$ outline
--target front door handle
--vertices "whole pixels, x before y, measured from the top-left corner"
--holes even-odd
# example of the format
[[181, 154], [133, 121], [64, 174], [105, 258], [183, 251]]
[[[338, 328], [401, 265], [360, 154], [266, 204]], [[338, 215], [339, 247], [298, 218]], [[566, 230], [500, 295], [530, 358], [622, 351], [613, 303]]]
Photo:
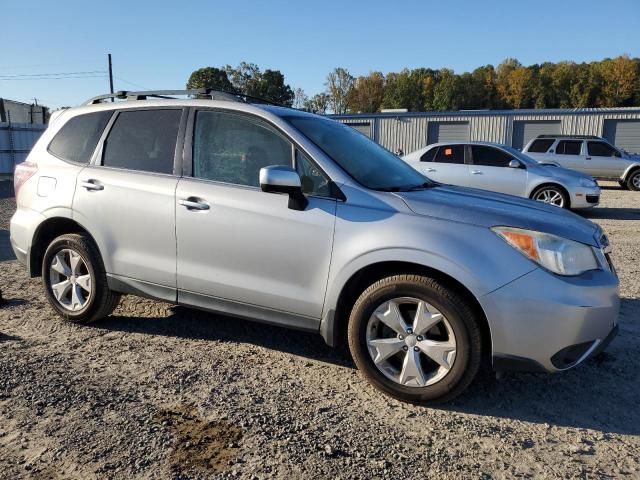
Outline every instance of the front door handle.
[[208, 203], [203, 200], [196, 197], [189, 197], [185, 199], [179, 199], [178, 204], [183, 206], [190, 210], [209, 210], [210, 206]]
[[425, 168], [424, 171], [427, 172], [436, 172], [436, 169], [434, 168]]
[[93, 191], [99, 191], [104, 190], [104, 186], [98, 183], [96, 180], [92, 179], [87, 179], [89, 180], [82, 181], [80, 182], [80, 186], [88, 190]]
[[591, 157], [586, 157], [586, 160], [591, 160]]
[[482, 173], [482, 171], [476, 170], [472, 170], [471, 173], [475, 175], [483, 174]]

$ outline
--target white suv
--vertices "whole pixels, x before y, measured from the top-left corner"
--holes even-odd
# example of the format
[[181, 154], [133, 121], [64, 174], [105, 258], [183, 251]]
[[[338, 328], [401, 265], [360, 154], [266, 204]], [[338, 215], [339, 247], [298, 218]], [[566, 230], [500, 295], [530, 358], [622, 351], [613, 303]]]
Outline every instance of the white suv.
[[523, 152], [541, 163], [555, 163], [563, 167], [579, 171], [597, 178], [616, 179], [622, 187], [637, 191], [640, 191], [640, 157], [633, 156], [623, 150], [616, 148], [600, 137], [594, 136], [559, 135], [540, 135], [525, 146]]

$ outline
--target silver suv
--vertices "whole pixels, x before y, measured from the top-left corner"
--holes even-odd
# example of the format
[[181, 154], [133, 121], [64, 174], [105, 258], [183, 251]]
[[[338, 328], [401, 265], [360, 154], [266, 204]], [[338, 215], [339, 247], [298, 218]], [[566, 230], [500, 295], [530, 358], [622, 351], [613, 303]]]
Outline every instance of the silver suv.
[[[357, 367], [375, 387], [399, 399], [414, 402], [445, 401], [460, 393], [474, 378], [484, 358], [491, 359], [495, 370], [561, 371], [574, 366], [604, 348], [617, 331], [618, 280], [610, 260], [608, 240], [598, 226], [563, 209], [510, 196], [436, 184], [354, 129], [326, 118], [286, 108], [249, 104], [234, 97], [208, 91], [118, 93], [124, 101], [108, 102], [109, 96], [96, 97], [83, 106], [64, 111], [52, 123], [15, 174], [17, 209], [11, 221], [11, 244], [32, 277], [39, 276], [52, 307], [68, 322], [88, 323], [110, 315], [123, 293], [141, 295], [239, 317], [320, 333], [330, 346], [347, 343]], [[208, 99], [167, 98], [180, 93], [212, 97]]]
[[594, 177], [615, 180], [624, 188], [640, 191], [640, 157], [631, 155], [623, 150], [616, 148], [600, 137], [594, 136], [554, 135], [540, 135], [528, 143], [522, 151], [540, 163], [550, 163], [559, 165], [563, 167], [585, 173]]

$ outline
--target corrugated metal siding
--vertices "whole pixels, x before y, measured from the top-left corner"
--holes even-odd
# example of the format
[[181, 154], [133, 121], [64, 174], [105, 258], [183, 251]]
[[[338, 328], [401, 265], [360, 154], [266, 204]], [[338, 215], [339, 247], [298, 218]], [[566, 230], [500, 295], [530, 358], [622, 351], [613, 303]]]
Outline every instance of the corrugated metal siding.
[[453, 112], [383, 113], [334, 116], [335, 119], [347, 123], [351, 121], [370, 121], [374, 140], [390, 150], [401, 148], [406, 154], [426, 146], [430, 122], [469, 122], [469, 139], [479, 141], [490, 141], [512, 145], [514, 121], [560, 121], [560, 133], [567, 134], [604, 136], [605, 120], [640, 120], [640, 108], [628, 108], [521, 110]]
[[540, 121], [542, 120], [528, 121], [514, 120], [513, 123], [512, 146], [521, 150], [531, 139], [543, 134], [560, 134], [562, 127], [562, 121]]
[[636, 120], [606, 120], [605, 123], [603, 136], [608, 140], [617, 146], [626, 150], [632, 153], [640, 153], [640, 121]]
[[47, 126], [40, 124], [0, 123], [0, 174], [12, 173], [16, 164], [20, 163], [25, 160], [29, 152]]

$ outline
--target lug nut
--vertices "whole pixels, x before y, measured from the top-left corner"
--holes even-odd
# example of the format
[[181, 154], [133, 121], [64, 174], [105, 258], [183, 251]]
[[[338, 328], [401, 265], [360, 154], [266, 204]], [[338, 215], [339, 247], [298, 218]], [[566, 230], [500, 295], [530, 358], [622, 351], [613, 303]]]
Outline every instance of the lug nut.
[[407, 334], [410, 335], [413, 333], [412, 329], [410, 328], [408, 329], [407, 330]]
[[404, 345], [406, 346], [403, 346], [403, 350], [406, 351], [408, 351], [408, 346]]
[[413, 347], [415, 348], [413, 348], [415, 352], [419, 352], [420, 349], [416, 346]]
[[398, 337], [399, 340], [403, 340], [404, 338], [405, 337], [401, 334], [399, 334]]
[[422, 336], [418, 336], [417, 339], [417, 341], [422, 341], [423, 339], [423, 337]]

